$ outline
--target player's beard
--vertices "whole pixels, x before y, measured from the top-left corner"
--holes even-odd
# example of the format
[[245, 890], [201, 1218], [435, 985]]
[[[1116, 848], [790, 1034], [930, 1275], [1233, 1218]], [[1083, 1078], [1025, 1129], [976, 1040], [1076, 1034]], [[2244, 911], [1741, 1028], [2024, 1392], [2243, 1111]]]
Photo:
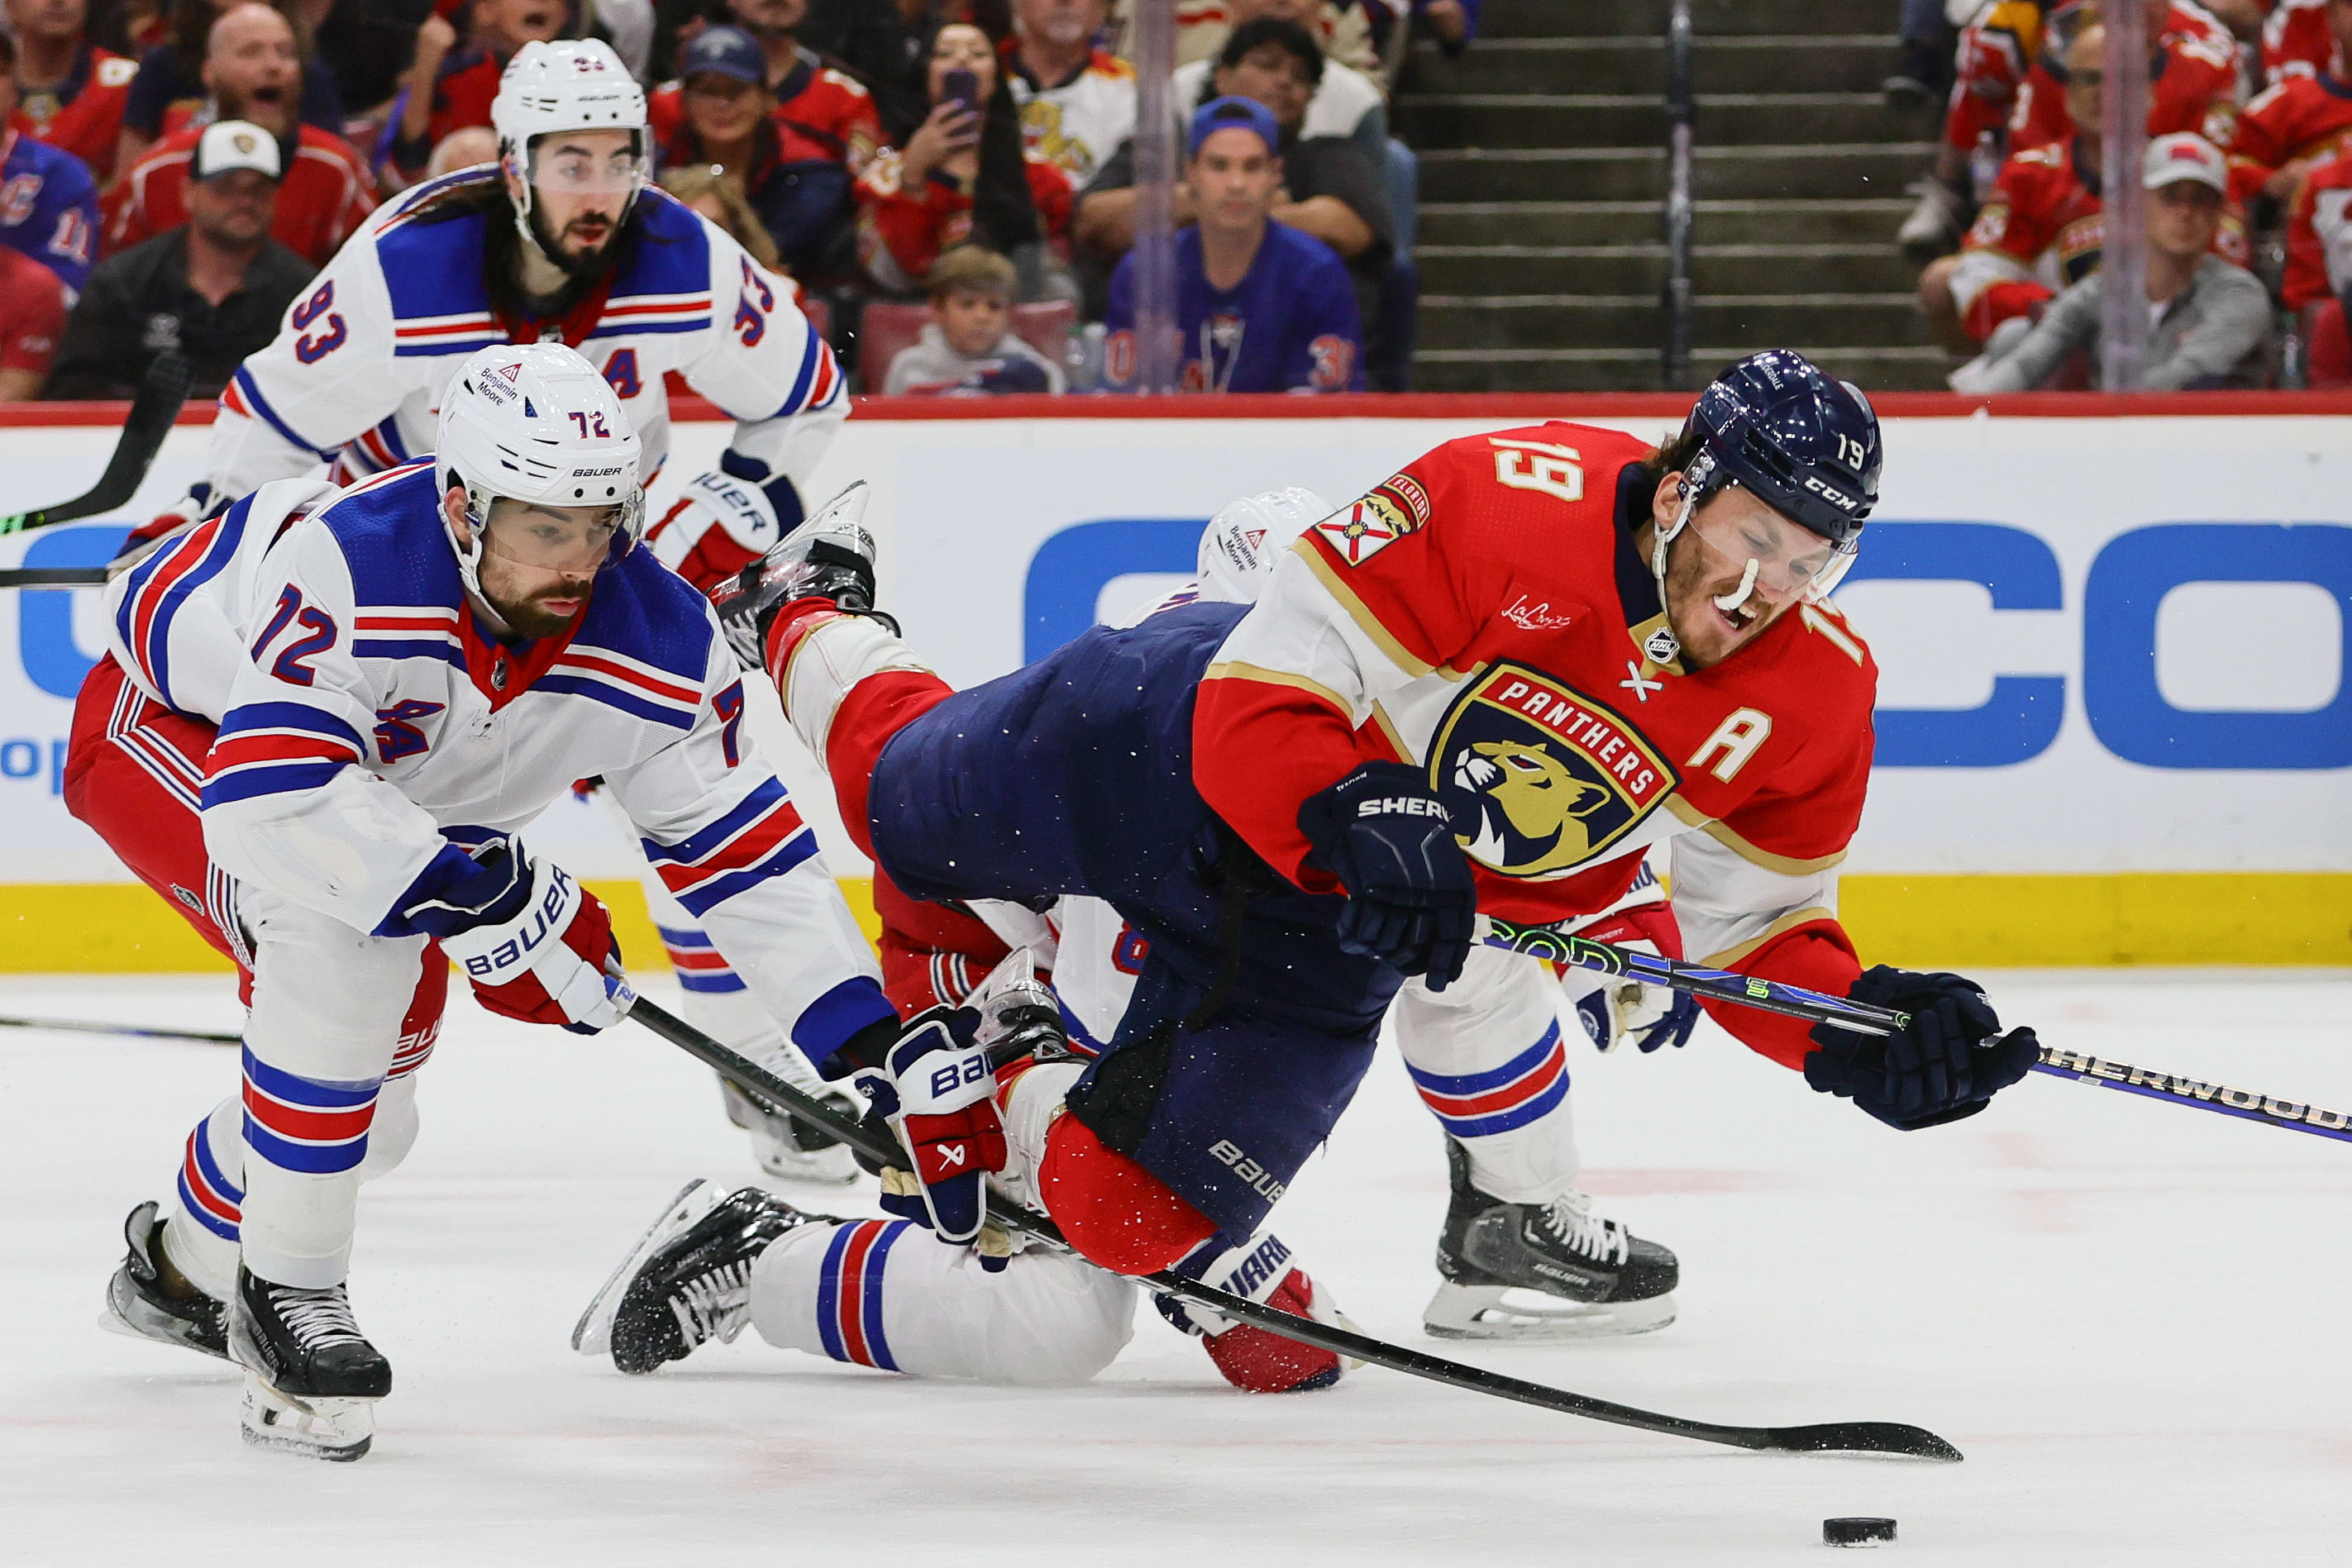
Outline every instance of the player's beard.
[[1724, 576], [1718, 560], [1692, 528], [1671, 548], [1666, 575], [1666, 601], [1672, 628], [1683, 644], [1685, 664], [1696, 668], [1717, 664], [1754, 641], [1788, 608], [1788, 603], [1768, 604], [1759, 595], [1750, 594], [1738, 612], [1727, 615], [1714, 601], [1739, 592], [1741, 571]]
[[[617, 259], [621, 232], [626, 218], [601, 225], [602, 240], [594, 248], [579, 254], [567, 249], [560, 237], [550, 233], [545, 224], [543, 208], [534, 202], [528, 220], [534, 241], [545, 257], [574, 281], [588, 281], [599, 277], [614, 267]], [[582, 226], [577, 219], [566, 231], [568, 236]]]
[[[572, 625], [583, 611], [589, 591], [585, 585], [551, 590], [515, 605], [493, 604], [499, 616], [514, 632], [528, 639], [561, 634]], [[582, 601], [580, 607], [561, 614], [543, 607], [549, 599]]]

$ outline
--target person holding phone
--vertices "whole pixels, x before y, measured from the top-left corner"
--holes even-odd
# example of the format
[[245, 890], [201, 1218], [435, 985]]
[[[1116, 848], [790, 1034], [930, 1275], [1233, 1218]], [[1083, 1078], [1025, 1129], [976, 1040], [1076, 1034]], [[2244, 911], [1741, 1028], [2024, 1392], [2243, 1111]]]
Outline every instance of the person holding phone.
[[950, 23], [934, 34], [923, 69], [929, 111], [917, 125], [889, 127], [895, 146], [879, 153], [856, 182], [859, 261], [879, 287], [895, 294], [919, 293], [940, 254], [960, 244], [977, 243], [1012, 257], [1020, 272], [1022, 298], [1053, 291], [1047, 277], [1062, 270], [1073, 197], [1070, 182], [1058, 167], [1024, 152], [1017, 110], [986, 33], [970, 23]]

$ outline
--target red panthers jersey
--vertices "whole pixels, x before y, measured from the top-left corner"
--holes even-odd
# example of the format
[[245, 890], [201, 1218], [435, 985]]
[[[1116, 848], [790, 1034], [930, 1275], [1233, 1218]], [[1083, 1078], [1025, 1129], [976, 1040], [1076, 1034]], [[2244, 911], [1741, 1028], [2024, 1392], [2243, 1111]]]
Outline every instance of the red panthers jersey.
[[123, 110], [139, 63], [85, 44], [79, 51], [68, 78], [54, 90], [25, 91], [11, 124], [21, 131], [81, 159], [101, 186], [112, 178]]
[[2265, 19], [2261, 40], [2261, 60], [2264, 84], [2273, 86], [2290, 77], [2326, 74], [2344, 80], [2348, 73], [2327, 18], [2329, 0], [2282, 0]]
[[[2226, 26], [2200, 7], [2174, 5], [2151, 66], [2147, 135], [2154, 137], [2182, 131], [2198, 131], [2226, 144], [2228, 119], [2234, 107], [2238, 85], [2237, 43]], [[2070, 141], [2077, 130], [2065, 106], [2063, 88], [2045, 56], [2033, 63], [2019, 90], [2010, 123], [2011, 150]]]
[[[771, 115], [781, 135], [780, 162], [831, 162], [844, 163], [855, 177], [883, 144], [877, 113], [869, 91], [846, 73], [825, 67], [816, 56], [803, 49], [794, 68], [776, 88], [777, 106]], [[684, 118], [681, 85], [672, 82], [648, 97], [648, 120], [656, 146], [670, 146]]]
[[2352, 292], [2352, 159], [2337, 159], [2314, 171], [2299, 186], [2288, 219], [2286, 264], [2282, 291], [2285, 304], [2297, 311], [2318, 300]]
[[2326, 75], [2293, 75], [2252, 99], [2238, 116], [2231, 139], [2221, 143], [2230, 156], [2231, 193], [2241, 201], [2250, 199], [2282, 165], [2299, 160], [2332, 161], [2340, 152], [2347, 132], [2352, 132], [2352, 83]]
[[[1276, 869], [1312, 892], [1336, 889], [1297, 824], [1301, 803], [1370, 760], [1402, 762], [1424, 770], [1475, 869], [1481, 912], [1513, 921], [1549, 922], [1593, 914], [1625, 894], [1650, 848], [1672, 841], [1675, 905], [1694, 957], [1843, 996], [1861, 969], [1836, 916], [1835, 873], [1861, 816], [1869, 772], [1876, 670], [1865, 644], [1832, 605], [1799, 605], [1717, 665], [1686, 670], [1660, 635], [1666, 623], [1648, 565], [1630, 530], [1649, 517], [1654, 483], [1640, 467], [1647, 444], [1614, 431], [1555, 423], [1448, 442], [1317, 525], [1279, 562], [1263, 597], [1229, 636], [1200, 687], [1194, 724], [1195, 780], [1209, 804]], [[1719, 1019], [1758, 1050], [1794, 1066], [1811, 1047], [1804, 1025], [1754, 1012]]]

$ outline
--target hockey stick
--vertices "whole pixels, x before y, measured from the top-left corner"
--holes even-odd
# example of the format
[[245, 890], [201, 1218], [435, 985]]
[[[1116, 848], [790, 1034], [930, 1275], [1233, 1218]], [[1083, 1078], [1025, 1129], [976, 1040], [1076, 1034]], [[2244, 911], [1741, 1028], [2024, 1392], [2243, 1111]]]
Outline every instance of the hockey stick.
[[0, 1027], [10, 1027], [173, 1040], [217, 1044], [242, 1044], [242, 1035], [233, 1033], [179, 1030], [84, 1020], [27, 1018], [0, 1016]]
[[2109, 1087], [2175, 1103], [2352, 1143], [2352, 1116], [2309, 1103], [2295, 1102], [2097, 1058], [2087, 1053], [2069, 1051], [2044, 1044], [2034, 1071], [2099, 1087]]
[[0, 589], [16, 588], [28, 589], [103, 587], [109, 580], [109, 569], [103, 566], [0, 569]]
[[[1874, 1453], [1958, 1461], [1961, 1452], [1942, 1438], [1916, 1426], [1881, 1422], [1851, 1422], [1781, 1427], [1733, 1427], [1666, 1416], [1549, 1387], [1407, 1349], [1282, 1312], [1164, 1270], [1139, 1278], [1139, 1283], [1293, 1341], [1458, 1388], [1643, 1430], [1760, 1451]], [[746, 1092], [818, 1127], [878, 1164], [904, 1164], [906, 1156], [894, 1145], [640, 997], [628, 1016], [711, 1068]], [[995, 1215], [1003, 1224], [1051, 1244], [1069, 1249], [1051, 1219], [1019, 1208]]]
[[50, 507], [0, 517], [0, 537], [110, 511], [128, 502], [144, 479], [163, 442], [173, 425], [192, 383], [192, 370], [187, 361], [176, 351], [167, 350], [151, 363], [121, 427], [118, 444], [96, 486], [79, 497]]
[[1889, 1035], [1901, 1031], [1910, 1015], [1786, 984], [1632, 950], [1564, 933], [1552, 926], [1519, 924], [1481, 915], [1478, 938], [1483, 944], [1570, 966], [1684, 991], [1700, 998], [1745, 1006], [1866, 1034]]

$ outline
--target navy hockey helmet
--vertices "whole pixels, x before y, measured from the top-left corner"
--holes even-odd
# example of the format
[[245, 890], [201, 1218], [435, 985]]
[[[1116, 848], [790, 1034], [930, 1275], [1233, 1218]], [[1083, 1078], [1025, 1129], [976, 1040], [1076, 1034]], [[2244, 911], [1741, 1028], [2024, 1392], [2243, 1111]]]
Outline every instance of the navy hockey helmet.
[[1862, 391], [1851, 382], [1834, 381], [1794, 350], [1767, 350], [1727, 368], [1704, 391], [1690, 418], [1701, 439], [1701, 452], [1690, 466], [1688, 481], [1700, 500], [1727, 483], [1737, 483], [1779, 512], [1852, 555], [1865, 519], [1876, 502], [1883, 454], [1879, 421]]

